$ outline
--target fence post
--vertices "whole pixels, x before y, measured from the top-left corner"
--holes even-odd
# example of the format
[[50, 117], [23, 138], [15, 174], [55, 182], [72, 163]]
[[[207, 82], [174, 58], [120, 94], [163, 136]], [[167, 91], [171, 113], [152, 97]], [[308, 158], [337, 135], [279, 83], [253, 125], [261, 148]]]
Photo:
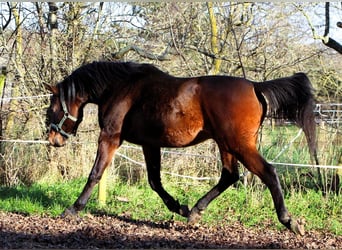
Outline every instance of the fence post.
[[98, 201], [101, 206], [106, 204], [106, 196], [107, 176], [108, 176], [107, 172], [107, 168], [106, 168], [103, 173], [101, 180], [99, 181], [98, 196]]
[[6, 66], [4, 66], [0, 65], [0, 98], [4, 97], [3, 96], [3, 91], [5, 86], [5, 82], [7, 73], [7, 69]]
[[[0, 74], [0, 98], [4, 98], [3, 97], [3, 94], [5, 86], [7, 71], [7, 70], [6, 66], [1, 66], [0, 64], [0, 71], [1, 69]], [[0, 116], [0, 136], [2, 139], [3, 132], [2, 130], [3, 126], [2, 122], [2, 118]], [[1, 99], [0, 104], [2, 103], [2, 99]], [[3, 150], [1, 149], [0, 149], [1, 152]], [[2, 108], [2, 105], [1, 106]]]

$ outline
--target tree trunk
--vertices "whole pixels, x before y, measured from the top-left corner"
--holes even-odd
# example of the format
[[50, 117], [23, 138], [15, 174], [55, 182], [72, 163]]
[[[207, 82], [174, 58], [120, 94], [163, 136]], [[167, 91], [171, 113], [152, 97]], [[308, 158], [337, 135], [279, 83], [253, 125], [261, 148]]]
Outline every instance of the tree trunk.
[[[21, 20], [18, 8], [18, 4], [12, 3], [12, 13], [14, 17], [16, 30], [15, 50], [16, 52], [14, 60], [14, 65], [16, 68], [15, 77], [12, 88], [11, 97], [16, 97], [20, 96], [20, 86], [23, 80], [24, 72], [22, 63], [23, 49], [22, 50], [23, 41], [21, 24]], [[17, 132], [16, 134], [17, 129], [14, 128], [15, 124], [15, 112], [10, 112], [7, 117], [7, 122], [5, 130], [10, 135], [6, 135], [12, 138], [17, 138]], [[18, 110], [18, 100], [12, 99], [9, 104], [9, 110]]]
[[[0, 65], [1, 69], [0, 78], [0, 98], [3, 98], [5, 84], [7, 72], [7, 68], [4, 66]], [[3, 126], [3, 118], [1, 114], [0, 119], [0, 136], [1, 140], [3, 136], [2, 124]], [[2, 104], [3, 104], [1, 100], [1, 111], [2, 109]], [[0, 147], [1, 149], [1, 145], [0, 143]]]
[[218, 29], [214, 12], [213, 7], [213, 3], [211, 2], [207, 2], [207, 6], [208, 10], [210, 23], [211, 27], [211, 47], [212, 51], [215, 56], [215, 57], [213, 60], [213, 68], [212, 68], [210, 73], [216, 75], [214, 74], [218, 74], [220, 71], [222, 61], [223, 60], [219, 58], [219, 48], [218, 33]]
[[55, 72], [57, 72], [56, 60], [57, 50], [56, 37], [58, 29], [57, 16], [57, 12], [58, 8], [55, 2], [50, 2], [48, 3], [49, 7], [48, 26], [50, 30], [50, 56], [49, 60], [50, 76], [50, 82], [53, 83], [56, 81], [56, 76]]

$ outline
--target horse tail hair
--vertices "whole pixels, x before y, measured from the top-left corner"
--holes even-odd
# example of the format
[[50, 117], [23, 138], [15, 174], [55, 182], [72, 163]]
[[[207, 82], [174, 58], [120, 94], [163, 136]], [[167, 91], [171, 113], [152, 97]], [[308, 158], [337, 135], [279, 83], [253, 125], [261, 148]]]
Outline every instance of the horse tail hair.
[[315, 102], [314, 98], [312, 85], [305, 73], [297, 73], [291, 76], [263, 82], [253, 82], [256, 93], [260, 101], [265, 102], [265, 100], [260, 100], [260, 98], [265, 98], [267, 105], [267, 113], [271, 118], [280, 119], [287, 119], [296, 123], [296, 125], [302, 128], [304, 132], [310, 149], [310, 153], [317, 165], [319, 165], [317, 155], [316, 128], [314, 109]]

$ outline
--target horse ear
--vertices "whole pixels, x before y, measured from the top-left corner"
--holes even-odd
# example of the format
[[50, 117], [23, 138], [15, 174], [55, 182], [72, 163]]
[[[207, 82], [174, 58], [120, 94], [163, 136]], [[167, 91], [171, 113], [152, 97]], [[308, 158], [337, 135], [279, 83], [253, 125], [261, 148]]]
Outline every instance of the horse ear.
[[52, 86], [48, 84], [44, 83], [43, 82], [44, 87], [48, 90], [54, 94], [58, 94], [58, 88], [56, 86]]

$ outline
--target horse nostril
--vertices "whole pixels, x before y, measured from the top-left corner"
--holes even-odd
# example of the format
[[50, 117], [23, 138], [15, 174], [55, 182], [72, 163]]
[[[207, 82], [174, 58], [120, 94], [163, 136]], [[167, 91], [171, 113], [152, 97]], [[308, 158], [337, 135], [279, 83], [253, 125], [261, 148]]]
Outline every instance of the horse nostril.
[[50, 136], [48, 140], [51, 146], [56, 147], [61, 147], [65, 145], [65, 142], [63, 138], [61, 137], [63, 136], [60, 136], [56, 135], [52, 137]]
[[65, 142], [63, 138], [61, 136], [61, 140], [60, 138], [56, 139], [58, 138], [55, 138], [55, 147], [61, 147], [65, 145]]

